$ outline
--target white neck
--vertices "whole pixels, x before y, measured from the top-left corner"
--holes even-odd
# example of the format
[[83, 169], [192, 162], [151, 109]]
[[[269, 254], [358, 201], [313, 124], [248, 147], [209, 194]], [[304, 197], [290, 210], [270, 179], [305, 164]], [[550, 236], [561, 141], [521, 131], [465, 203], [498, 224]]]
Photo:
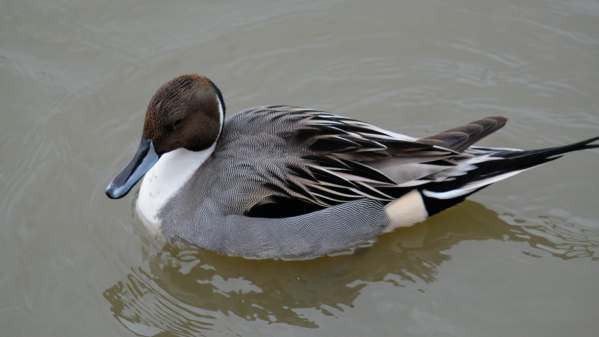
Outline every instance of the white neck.
[[145, 175], [142, 181], [137, 201], [137, 212], [150, 232], [154, 234], [158, 232], [160, 225], [159, 213], [169, 200], [175, 195], [210, 156], [214, 150], [215, 143], [210, 148], [197, 152], [187, 150], [183, 148], [176, 149], [161, 156], [159, 160]]
[[[192, 176], [212, 154], [214, 152], [218, 138], [214, 142], [209, 148], [196, 152], [181, 148], [171, 151], [162, 155], [158, 161], [145, 175], [142, 181], [137, 201], [136, 210], [147, 228], [151, 233], [155, 234], [159, 232], [161, 224], [158, 215], [163, 208], [167, 203], [189, 180]], [[220, 127], [218, 137], [221, 134], [224, 122], [224, 112], [222, 107], [222, 103], [219, 99]]]

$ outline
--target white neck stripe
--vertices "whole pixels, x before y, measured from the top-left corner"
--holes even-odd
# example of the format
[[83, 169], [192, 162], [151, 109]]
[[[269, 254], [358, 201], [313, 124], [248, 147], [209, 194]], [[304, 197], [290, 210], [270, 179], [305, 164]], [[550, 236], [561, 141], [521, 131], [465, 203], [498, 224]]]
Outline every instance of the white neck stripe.
[[216, 95], [217, 99], [219, 114], [219, 132], [215, 141], [215, 143], [217, 142], [219, 137], [222, 132], [224, 125], [224, 102], [222, 102], [220, 96], [218, 95]]

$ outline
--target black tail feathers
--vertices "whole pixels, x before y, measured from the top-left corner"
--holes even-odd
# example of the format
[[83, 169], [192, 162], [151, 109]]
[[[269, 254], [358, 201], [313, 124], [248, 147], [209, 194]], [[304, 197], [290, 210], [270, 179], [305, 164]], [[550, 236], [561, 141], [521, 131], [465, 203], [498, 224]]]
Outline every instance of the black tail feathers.
[[598, 141], [599, 137], [594, 137], [575, 143], [567, 145], [534, 150], [524, 150], [520, 151], [508, 150], [494, 154], [495, 159], [476, 164], [477, 168], [464, 175], [458, 176], [451, 180], [423, 185], [421, 191], [428, 213], [432, 215], [463, 201], [468, 196], [496, 182], [507, 178], [519, 172], [545, 163], [560, 158], [565, 154], [570, 152], [595, 148], [599, 148], [599, 144], [593, 143]]
[[591, 144], [599, 139], [599, 137], [594, 137], [579, 142], [567, 145], [546, 148], [534, 150], [516, 151], [510, 151], [503, 154], [501, 153], [496, 156], [505, 158], [499, 166], [505, 166], [506, 171], [512, 171], [524, 169], [532, 167], [560, 158], [565, 154], [570, 152], [595, 148], [599, 148], [599, 144]]

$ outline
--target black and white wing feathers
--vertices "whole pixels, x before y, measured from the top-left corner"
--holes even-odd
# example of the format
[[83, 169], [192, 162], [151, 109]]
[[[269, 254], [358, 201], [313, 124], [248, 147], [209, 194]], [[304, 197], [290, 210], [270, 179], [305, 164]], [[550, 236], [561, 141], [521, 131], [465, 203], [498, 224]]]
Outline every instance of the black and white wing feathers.
[[417, 190], [424, 199], [429, 216], [455, 204], [471, 194], [498, 181], [508, 178], [530, 168], [558, 158], [568, 152], [599, 147], [595, 142], [599, 138], [594, 138], [570, 145], [536, 150], [525, 150], [471, 146], [477, 141], [499, 129], [507, 122], [504, 117], [489, 117], [424, 138], [418, 139], [382, 129], [367, 123], [321, 111], [287, 106], [271, 106], [255, 110], [252, 117], [267, 125], [278, 125], [272, 129], [295, 151], [295, 158], [284, 163], [284, 168], [271, 175], [267, 185], [272, 194], [255, 205], [258, 209], [266, 203], [275, 207], [290, 202], [291, 208], [299, 208], [307, 212], [360, 199], [370, 199], [386, 203], [399, 198], [413, 190]]
[[288, 162], [284, 176], [277, 174], [272, 176], [268, 187], [276, 193], [256, 206], [281, 202], [281, 198], [290, 198], [322, 208], [354, 200], [368, 198], [386, 203], [397, 198], [413, 189], [414, 185], [423, 184], [429, 181], [423, 179], [432, 174], [447, 170], [455, 166], [456, 158], [469, 158], [470, 156], [445, 147], [418, 141], [414, 138], [385, 130], [367, 123], [321, 111], [285, 106], [271, 106], [255, 112], [255, 118], [266, 119], [262, 122], [284, 125], [277, 131], [289, 144], [290, 148], [301, 148], [301, 160]]

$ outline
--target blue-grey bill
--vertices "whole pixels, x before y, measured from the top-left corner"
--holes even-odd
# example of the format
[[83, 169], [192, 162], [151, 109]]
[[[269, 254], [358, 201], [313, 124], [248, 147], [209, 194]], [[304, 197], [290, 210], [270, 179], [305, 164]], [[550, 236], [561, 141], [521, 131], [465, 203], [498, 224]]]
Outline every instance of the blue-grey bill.
[[123, 170], [110, 182], [105, 191], [107, 196], [112, 199], [116, 199], [124, 197], [136, 184], [153, 165], [158, 161], [159, 157], [156, 153], [151, 140], [142, 138], [138, 148], [133, 158]]

